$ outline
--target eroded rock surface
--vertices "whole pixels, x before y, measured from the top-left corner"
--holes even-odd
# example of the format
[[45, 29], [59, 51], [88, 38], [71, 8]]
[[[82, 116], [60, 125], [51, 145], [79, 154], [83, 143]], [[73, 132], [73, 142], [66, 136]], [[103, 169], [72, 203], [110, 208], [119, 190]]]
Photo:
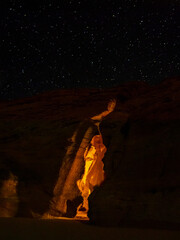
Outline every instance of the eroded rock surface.
[[[104, 160], [107, 173], [109, 173], [109, 177], [102, 187], [96, 190], [90, 197], [90, 209], [89, 216], [92, 221], [99, 224], [120, 225], [124, 222], [134, 221], [139, 222], [180, 222], [180, 172], [179, 168], [180, 150], [179, 140], [180, 132], [180, 87], [179, 82], [173, 81], [169, 81], [151, 89], [148, 93], [132, 99], [127, 102], [126, 106], [130, 108], [128, 121], [121, 127], [121, 116], [117, 122], [118, 117], [117, 112], [113, 113], [102, 125], [104, 140], [108, 139], [107, 147], [109, 151]], [[108, 129], [112, 123], [112, 132]]]
[[[108, 116], [101, 124], [101, 130], [107, 151], [104, 159], [106, 179], [102, 186], [94, 191], [90, 197], [90, 209], [89, 214], [91, 221], [98, 224], [117, 225], [127, 221], [153, 221], [180, 222], [179, 204], [180, 200], [179, 193], [180, 175], [179, 168], [180, 150], [179, 146], [180, 126], [180, 83], [178, 79], [166, 80], [159, 85], [151, 87], [145, 84], [138, 82], [127, 83], [117, 88], [102, 90], [91, 89], [77, 90], [59, 90], [41, 94], [34, 97], [8, 102], [0, 103], [0, 176], [1, 182], [8, 179], [11, 173], [18, 178], [17, 190], [18, 204], [17, 216], [34, 216], [48, 212], [61, 215], [60, 197], [64, 196], [67, 201], [69, 216], [73, 216], [80, 200], [80, 195], [76, 183], [83, 171], [83, 164], [82, 151], [79, 158], [75, 158], [85, 133], [88, 128], [85, 123], [93, 116], [105, 110], [109, 99], [117, 98], [117, 105], [115, 111]], [[73, 146], [72, 150], [67, 157], [67, 148]], [[71, 137], [79, 128], [77, 137]], [[77, 171], [71, 170], [74, 163]], [[10, 211], [9, 216], [16, 214]], [[96, 128], [90, 134], [95, 134]], [[86, 148], [88, 141], [82, 147]]]

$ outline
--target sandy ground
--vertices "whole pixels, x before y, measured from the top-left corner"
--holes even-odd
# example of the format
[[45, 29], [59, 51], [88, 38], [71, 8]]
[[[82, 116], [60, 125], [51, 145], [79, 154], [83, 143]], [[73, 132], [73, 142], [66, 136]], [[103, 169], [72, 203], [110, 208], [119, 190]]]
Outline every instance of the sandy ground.
[[26, 240], [33, 239], [31, 240], [42, 239], [44, 240], [49, 239], [54, 239], [71, 240], [76, 239], [80, 240], [82, 239], [86, 240], [90, 239], [92, 240], [97, 239], [102, 240], [106, 239], [113, 240], [113, 239], [120, 240], [167, 240], [180, 240], [180, 231], [149, 229], [125, 228], [109, 228], [93, 226], [81, 222], [75, 221], [70, 221], [63, 219], [59, 220], [53, 219], [43, 220], [45, 219], [37, 220], [33, 219], [15, 218], [0, 218], [0, 239], [3, 240]]

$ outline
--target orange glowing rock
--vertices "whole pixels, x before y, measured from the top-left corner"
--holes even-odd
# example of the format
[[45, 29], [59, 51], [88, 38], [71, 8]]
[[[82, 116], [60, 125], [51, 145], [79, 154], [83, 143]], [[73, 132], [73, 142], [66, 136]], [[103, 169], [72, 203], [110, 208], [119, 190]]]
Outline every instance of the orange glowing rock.
[[0, 190], [0, 217], [13, 217], [16, 215], [18, 207], [18, 201], [19, 203], [17, 192], [17, 188], [18, 180], [16, 176], [11, 173], [10, 174], [9, 178], [3, 181]]
[[[99, 186], [104, 180], [104, 169], [103, 171], [104, 164], [102, 160], [106, 151], [106, 148], [103, 143], [102, 136], [100, 130], [100, 124], [105, 117], [112, 112], [113, 112], [116, 105], [116, 100], [114, 99], [109, 101], [107, 109], [99, 114], [92, 117], [87, 121], [80, 123], [78, 128], [74, 133], [71, 139], [72, 143], [67, 149], [63, 162], [63, 166], [60, 170], [59, 177], [54, 189], [54, 196], [50, 204], [50, 214], [56, 215], [59, 217], [69, 217], [73, 217], [76, 213], [76, 217], [87, 218], [88, 206], [88, 198], [94, 189], [95, 186]], [[70, 204], [74, 201], [75, 198], [80, 197], [80, 193], [83, 199], [83, 203], [78, 202], [78, 203], [74, 209], [75, 210], [74, 214], [69, 211]], [[78, 136], [85, 130], [84, 136], [81, 136], [81, 143], [77, 149]], [[94, 135], [98, 131], [100, 135]], [[47, 213], [42, 216], [46, 217]], [[81, 176], [84, 171], [83, 177]], [[67, 163], [67, 168], [65, 167]], [[78, 188], [80, 191], [79, 193]]]
[[89, 209], [88, 200], [89, 195], [91, 194], [95, 186], [99, 186], [104, 180], [104, 169], [103, 171], [104, 164], [102, 160], [107, 149], [103, 143], [103, 140], [101, 135], [95, 135], [92, 139], [90, 144], [91, 145], [86, 148], [85, 154], [84, 152], [85, 168], [84, 173], [81, 180], [80, 178], [77, 182], [77, 184], [83, 198], [83, 203], [78, 206], [77, 211], [76, 217], [80, 216], [81, 217], [86, 217]]

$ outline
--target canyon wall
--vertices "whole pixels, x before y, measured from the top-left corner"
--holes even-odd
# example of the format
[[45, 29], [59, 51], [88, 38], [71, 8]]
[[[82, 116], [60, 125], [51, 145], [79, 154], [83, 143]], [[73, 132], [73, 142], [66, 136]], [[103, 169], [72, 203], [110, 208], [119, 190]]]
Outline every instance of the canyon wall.
[[[105, 165], [106, 179], [102, 186], [94, 190], [89, 199], [90, 203], [89, 218], [94, 223], [108, 225], [120, 225], [124, 222], [152, 221], [157, 222], [180, 222], [179, 204], [180, 200], [179, 191], [180, 178], [179, 163], [180, 153], [178, 141], [180, 133], [180, 84], [179, 79], [171, 79], [152, 87], [140, 82], [130, 82], [116, 88], [102, 90], [90, 89], [60, 90], [45, 93], [29, 98], [0, 103], [0, 198], [0, 216], [8, 216], [35, 217], [47, 213], [57, 215], [66, 215], [70, 217], [74, 216], [77, 206], [81, 200], [79, 192], [76, 185], [76, 181], [83, 172], [83, 152], [96, 130], [93, 126], [78, 158], [76, 158], [78, 151], [88, 127], [90, 118], [106, 109], [108, 101], [113, 98], [117, 98], [117, 105], [115, 111], [105, 118], [100, 126], [107, 152], [103, 160]], [[4, 193], [5, 185], [10, 182], [12, 186], [9, 194]], [[60, 198], [65, 198], [66, 207], [61, 207]]]

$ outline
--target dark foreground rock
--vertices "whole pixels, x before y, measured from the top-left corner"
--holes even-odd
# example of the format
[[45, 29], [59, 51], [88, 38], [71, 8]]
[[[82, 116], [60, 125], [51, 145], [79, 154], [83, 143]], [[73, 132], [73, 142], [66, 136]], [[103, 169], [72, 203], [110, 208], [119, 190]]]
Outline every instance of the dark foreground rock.
[[[76, 208], [81, 200], [76, 184], [83, 171], [83, 152], [91, 137], [97, 131], [93, 127], [88, 134], [87, 141], [82, 141], [89, 128], [89, 118], [105, 110], [109, 99], [117, 98], [117, 105], [115, 111], [108, 116], [101, 124], [101, 130], [107, 150], [104, 160], [106, 179], [102, 186], [96, 189], [90, 197], [90, 206], [89, 217], [93, 223], [107, 225], [120, 225], [124, 222], [159, 222], [180, 223], [180, 172], [179, 168], [180, 150], [179, 144], [180, 128], [180, 83], [178, 79], [171, 79], [163, 82], [157, 86], [151, 87], [142, 83], [134, 82], [123, 85], [119, 88], [103, 90], [90, 89], [78, 90], [60, 90], [42, 94], [33, 97], [0, 104], [0, 180], [1, 184], [0, 199], [0, 216], [24, 216], [33, 217], [47, 213], [60, 216], [64, 215], [74, 217]], [[7, 185], [10, 190], [6, 192]]]
[[76, 240], [91, 240], [108, 239], [115, 240], [119, 239], [128, 240], [145, 240], [160, 239], [167, 240], [171, 239], [175, 240], [179, 240], [179, 236], [180, 232], [178, 229], [174, 229], [167, 227], [167, 229], [137, 228], [128, 227], [128, 228], [123, 227], [119, 228], [112, 228], [93, 226], [79, 222], [75, 221], [59, 219], [57, 220], [43, 220], [19, 218], [0, 218], [0, 224], [1, 228], [0, 235], [0, 239], [13, 240], [11, 239], [25, 240], [37, 240], [42, 239], [46, 240], [53, 239], [62, 239], [66, 240], [71, 239]]

